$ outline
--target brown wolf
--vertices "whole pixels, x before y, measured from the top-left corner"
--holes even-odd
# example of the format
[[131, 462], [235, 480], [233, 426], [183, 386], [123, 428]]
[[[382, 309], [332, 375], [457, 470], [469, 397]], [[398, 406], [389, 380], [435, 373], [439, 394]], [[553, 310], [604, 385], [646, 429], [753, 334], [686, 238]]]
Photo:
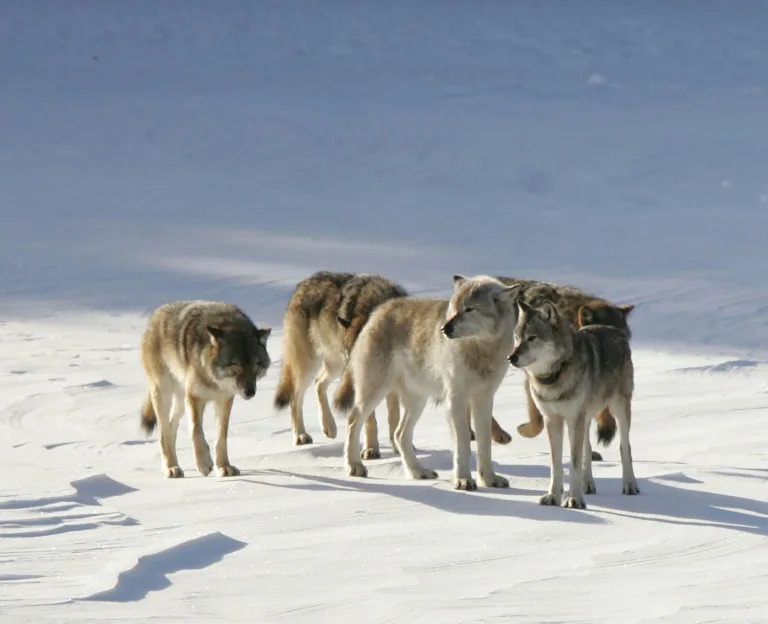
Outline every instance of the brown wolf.
[[201, 301], [178, 301], [160, 306], [151, 316], [141, 344], [142, 361], [150, 386], [141, 413], [141, 424], [148, 435], [159, 422], [159, 439], [164, 473], [168, 478], [184, 477], [176, 455], [176, 441], [178, 426], [185, 407], [188, 414], [197, 470], [205, 477], [214, 469], [209, 448], [203, 433], [203, 413], [207, 402], [214, 401], [218, 423], [218, 433], [216, 445], [216, 465], [220, 476], [239, 475], [238, 469], [230, 463], [227, 448], [228, 423], [234, 398], [236, 394], [248, 400], [255, 395], [257, 381], [265, 375], [270, 364], [266, 346], [271, 328], [260, 329], [236, 306], [228, 303]]
[[[372, 311], [388, 299], [407, 296], [404, 288], [383, 276], [321, 271], [298, 283], [290, 299], [283, 320], [283, 363], [274, 401], [275, 409], [280, 410], [289, 406], [295, 445], [311, 444], [313, 440], [305, 429], [303, 410], [304, 395], [314, 377], [323, 433], [327, 438], [336, 438], [337, 427], [328, 402], [327, 391], [331, 382], [338, 378], [344, 368], [350, 351]], [[366, 458], [380, 458], [376, 421], [373, 412], [366, 422], [366, 447], [363, 453]], [[399, 402], [395, 393], [387, 397], [391, 438], [399, 420]]]

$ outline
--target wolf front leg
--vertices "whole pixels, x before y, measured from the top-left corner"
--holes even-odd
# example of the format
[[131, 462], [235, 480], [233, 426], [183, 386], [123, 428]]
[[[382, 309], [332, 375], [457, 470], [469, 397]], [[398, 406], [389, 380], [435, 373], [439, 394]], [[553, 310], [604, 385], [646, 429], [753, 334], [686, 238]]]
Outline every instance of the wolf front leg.
[[203, 414], [206, 402], [200, 398], [187, 391], [185, 399], [190, 429], [190, 433], [192, 440], [194, 449], [196, 465], [199, 473], [203, 476], [208, 476], [213, 469], [213, 462], [211, 458], [209, 447], [205, 439], [203, 429]]
[[492, 417], [493, 394], [485, 392], [472, 397], [470, 403], [476, 432], [477, 446], [477, 463], [480, 479], [486, 487], [493, 487], [504, 488], [509, 487], [509, 481], [504, 477], [495, 473], [492, 466]]
[[544, 421], [549, 441], [550, 449], [550, 468], [551, 472], [550, 483], [548, 493], [540, 498], [539, 503], [543, 505], [552, 505], [559, 506], [562, 500], [563, 486], [563, 466], [562, 462], [563, 440], [563, 430], [564, 422], [561, 416], [554, 414], [548, 417], [544, 416]]
[[581, 509], [586, 509], [586, 502], [584, 496], [584, 482], [583, 478], [582, 465], [584, 449], [584, 440], [589, 422], [586, 413], [583, 411], [568, 423], [569, 438], [571, 457], [571, 464], [569, 474], [569, 488], [565, 502], [565, 507]]
[[236, 476], [240, 474], [240, 470], [231, 464], [228, 455], [228, 428], [234, 397], [227, 399], [215, 402], [215, 408], [217, 420], [216, 463], [217, 471], [220, 477]]
[[470, 438], [470, 428], [467, 424], [466, 418], [468, 405], [466, 397], [458, 394], [451, 394], [448, 398], [448, 411], [449, 421], [452, 433], [453, 447], [454, 483], [455, 489], [473, 491], [477, 489], [476, 481], [472, 478], [470, 468], [471, 451]]
[[433, 470], [424, 468], [419, 462], [416, 456], [413, 443], [413, 433], [416, 425], [426, 405], [426, 399], [419, 394], [403, 391], [401, 398], [403, 402], [404, 411], [395, 434], [396, 444], [399, 450], [405, 472], [415, 479], [435, 479], [439, 475]]

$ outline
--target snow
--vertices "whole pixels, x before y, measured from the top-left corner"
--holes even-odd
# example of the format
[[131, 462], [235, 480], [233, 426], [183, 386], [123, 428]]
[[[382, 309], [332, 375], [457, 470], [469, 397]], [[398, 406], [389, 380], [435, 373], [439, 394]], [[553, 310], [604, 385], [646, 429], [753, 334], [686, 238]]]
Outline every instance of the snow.
[[[762, 2], [431, 2], [314, 1], [113, 3], [6, 0], [0, 4], [0, 513], [0, 621], [101, 622], [152, 618], [156, 622], [436, 622], [764, 622], [768, 617], [765, 583], [768, 524], [768, 211], [768, 124], [768, 8]], [[641, 496], [621, 496], [618, 445], [600, 450], [607, 461], [594, 465], [598, 491], [584, 512], [538, 506], [550, 472], [545, 436], [493, 448], [494, 463], [511, 482], [509, 491], [456, 492], [452, 487], [449, 427], [441, 410], [429, 407], [414, 434], [423, 462], [441, 474], [436, 482], [408, 481], [382, 434], [384, 459], [368, 462], [369, 480], [346, 477], [340, 440], [323, 440], [311, 392], [304, 407], [313, 446], [292, 448], [288, 415], [274, 416], [271, 403], [279, 367], [281, 314], [295, 282], [320, 269], [384, 272], [418, 294], [447, 296], [453, 272], [516, 275], [572, 283], [637, 307], [631, 316], [636, 380], [632, 442]], [[230, 429], [230, 457], [244, 474], [230, 480], [196, 475], [188, 436], [179, 436], [179, 459], [188, 476], [179, 482], [162, 479], [156, 438], [145, 440], [137, 425], [144, 384], [137, 346], [149, 311], [164, 301], [185, 297], [225, 299], [239, 304], [260, 324], [276, 327], [268, 345], [274, 364], [252, 402], [236, 401]], [[495, 400], [495, 415], [509, 431], [526, 418], [520, 372], [511, 369]]]

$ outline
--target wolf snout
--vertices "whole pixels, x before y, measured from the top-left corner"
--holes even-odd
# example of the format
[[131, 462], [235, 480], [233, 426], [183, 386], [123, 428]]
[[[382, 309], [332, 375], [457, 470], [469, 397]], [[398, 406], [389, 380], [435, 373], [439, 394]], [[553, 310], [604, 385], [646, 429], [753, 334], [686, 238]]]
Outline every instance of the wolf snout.
[[517, 366], [519, 361], [519, 354], [517, 351], [513, 351], [508, 357], [508, 361], [514, 366]]
[[245, 386], [243, 390], [243, 394], [245, 399], [250, 399], [254, 397], [256, 392], [256, 389], [254, 384], [249, 384]]
[[447, 321], [441, 328], [442, 333], [447, 337], [450, 338], [453, 336], [454, 330], [454, 326], [452, 322], [453, 321]]

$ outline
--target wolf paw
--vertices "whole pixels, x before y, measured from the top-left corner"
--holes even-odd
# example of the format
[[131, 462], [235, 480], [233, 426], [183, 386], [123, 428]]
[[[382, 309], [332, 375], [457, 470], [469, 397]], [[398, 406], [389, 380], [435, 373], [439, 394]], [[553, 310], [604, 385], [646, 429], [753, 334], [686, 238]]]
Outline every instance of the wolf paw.
[[165, 478], [183, 478], [184, 474], [183, 470], [178, 466], [173, 466], [165, 469]]
[[368, 473], [367, 469], [364, 465], [360, 464], [351, 464], [347, 466], [347, 472], [348, 476], [355, 477], [367, 477]]
[[592, 452], [591, 450], [591, 457], [592, 461], [603, 461], [603, 457], [600, 453], [593, 450]]
[[585, 478], [584, 483], [584, 490], [585, 494], [596, 494], [596, 486], [594, 478]]
[[217, 472], [220, 477], [225, 477], [236, 476], [240, 475], [240, 470], [234, 466], [230, 465], [226, 465], [218, 467]]
[[198, 472], [203, 476], [208, 476], [212, 472], [214, 465], [209, 453], [201, 457], [196, 458], [196, 464]]
[[470, 491], [477, 491], [477, 483], [473, 478], [469, 477], [470, 478], [458, 478], [454, 480], [454, 485], [455, 489], [459, 490]]
[[422, 468], [418, 469], [420, 470], [412, 471], [411, 475], [413, 479], [420, 480], [430, 480], [437, 479], [438, 475], [436, 471], [430, 469]]
[[313, 443], [313, 439], [310, 435], [306, 433], [301, 433], [303, 434], [298, 434], [295, 438], [294, 444], [297, 446], [305, 445]]
[[[326, 438], [331, 439], [335, 439], [337, 435], [337, 427], [335, 421], [331, 419], [326, 423], [323, 424], [322, 431]], [[311, 437], [310, 442], [311, 444]]]
[[552, 506], [560, 506], [561, 502], [561, 496], [557, 496], [549, 493], [542, 496], [539, 500], [539, 505]]
[[379, 449], [371, 448], [365, 448], [361, 453], [361, 459], [366, 460], [370, 460], [381, 459], [381, 454]]
[[632, 479], [632, 481], [623, 482], [622, 487], [622, 493], [626, 495], [636, 495], [640, 493], [640, 491], [636, 481]]
[[587, 507], [586, 502], [582, 496], [574, 496], [570, 495], [566, 497], [563, 506], [567, 508], [580, 509], [586, 509]]
[[507, 432], [499, 427], [498, 429], [493, 431], [492, 435], [492, 439], [494, 443], [501, 445], [505, 445], [510, 443], [512, 439], [511, 435]]
[[483, 483], [486, 487], [501, 488], [509, 488], [509, 480], [502, 476], [494, 473], [489, 478], [482, 474], [480, 476]]

